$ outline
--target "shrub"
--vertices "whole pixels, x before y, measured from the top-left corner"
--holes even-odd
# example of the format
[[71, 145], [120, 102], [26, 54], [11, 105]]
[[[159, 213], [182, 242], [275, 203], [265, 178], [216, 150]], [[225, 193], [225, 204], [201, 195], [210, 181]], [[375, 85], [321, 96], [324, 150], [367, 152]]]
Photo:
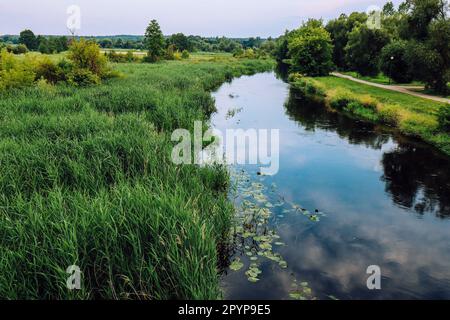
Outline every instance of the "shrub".
[[35, 77], [36, 79], [40, 79], [42, 78], [49, 82], [53, 84], [61, 80], [65, 80], [60, 78], [60, 73], [58, 69], [58, 67], [51, 59], [47, 57], [44, 57], [40, 59], [36, 65], [35, 70], [36, 75]]
[[327, 99], [331, 107], [332, 107], [339, 110], [343, 110], [350, 102], [355, 101], [355, 97], [352, 92], [349, 91], [344, 89], [336, 88], [338, 89], [332, 90], [328, 93]]
[[74, 67], [72, 63], [68, 60], [64, 58], [57, 63], [57, 76], [60, 81], [66, 81], [68, 77], [68, 76], [72, 71]]
[[124, 63], [137, 61], [132, 51], [129, 51], [125, 54], [117, 53], [117, 52], [113, 50], [105, 54], [105, 55], [108, 59], [110, 62], [119, 63]]
[[89, 70], [87, 69], [82, 69], [76, 68], [70, 72], [67, 78], [68, 83], [75, 86], [80, 87], [86, 87], [92, 85], [98, 84], [101, 82], [100, 77]]
[[187, 50], [183, 50], [182, 53], [182, 58], [184, 59], [188, 59], [190, 56], [189, 52]]
[[438, 115], [439, 125], [441, 129], [447, 132], [450, 132], [450, 105], [448, 104], [439, 109]]
[[27, 87], [32, 85], [35, 79], [35, 73], [31, 69], [26, 67], [25, 63], [16, 59], [12, 53], [7, 52], [7, 50], [2, 50], [0, 54], [0, 90], [6, 90], [10, 89]]
[[178, 51], [177, 50], [174, 54], [174, 60], [182, 60], [182, 54]]
[[28, 50], [26, 46], [27, 45], [21, 44], [18, 45], [13, 48], [13, 53], [16, 54], [24, 54], [28, 52]]
[[175, 58], [175, 46], [172, 44], [168, 46], [166, 50], [165, 56], [164, 56], [166, 60], [174, 60]]
[[401, 106], [390, 104], [380, 104], [377, 109], [381, 121], [385, 123], [393, 125], [397, 125], [398, 124], [400, 120], [400, 116], [399, 112], [402, 108]]
[[[73, 63], [75, 68], [80, 69], [84, 69], [88, 70], [99, 78], [103, 78], [103, 75], [107, 73], [107, 60], [105, 56], [101, 54], [100, 49], [97, 43], [82, 39], [78, 41], [73, 41], [69, 47], [69, 52], [68, 57]], [[80, 74], [87, 74], [84, 70], [77, 73]]]

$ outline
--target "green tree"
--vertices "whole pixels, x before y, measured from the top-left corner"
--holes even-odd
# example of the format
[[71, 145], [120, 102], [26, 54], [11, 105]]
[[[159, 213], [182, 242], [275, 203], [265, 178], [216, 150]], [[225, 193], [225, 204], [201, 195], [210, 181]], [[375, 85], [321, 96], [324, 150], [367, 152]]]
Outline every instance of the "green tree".
[[373, 29], [369, 29], [364, 23], [357, 26], [350, 32], [348, 44], [345, 48], [347, 65], [353, 70], [365, 76], [376, 76], [379, 72], [379, 60], [381, 51], [385, 45], [389, 43], [389, 37], [383, 30]]
[[383, 6], [382, 13], [385, 16], [391, 16], [395, 14], [395, 7], [392, 1], [389, 1]]
[[164, 54], [165, 42], [163, 34], [157, 21], [156, 20], [152, 20], [146, 30], [144, 42], [145, 47], [148, 52], [147, 57], [147, 61], [151, 62], [155, 62], [159, 60]]
[[415, 79], [425, 82], [427, 87], [438, 93], [444, 94], [448, 92], [447, 82], [450, 81], [450, 21], [448, 17], [449, 3], [445, 0], [407, 0], [404, 4], [406, 18], [406, 22], [403, 26], [402, 36], [410, 41], [407, 55], [411, 70], [413, 70]]
[[80, 39], [79, 41], [72, 41], [72, 42], [69, 48], [68, 58], [71, 60], [76, 70], [77, 69], [81, 69], [86, 70], [99, 77], [100, 78], [105, 76], [107, 71], [107, 60], [105, 56], [101, 54], [100, 49], [97, 43], [92, 41], [88, 41], [84, 39]]
[[326, 30], [330, 33], [333, 45], [333, 61], [336, 66], [341, 69], [346, 69], [347, 65], [345, 57], [345, 47], [347, 46], [349, 33], [351, 32], [356, 25], [364, 23], [367, 21], [367, 15], [364, 13], [353, 12], [350, 16], [343, 14], [337, 19], [331, 20], [327, 23]]
[[310, 20], [300, 28], [292, 32], [292, 33], [289, 37], [289, 53], [291, 57], [291, 62], [293, 69], [303, 74], [310, 76], [319, 76], [328, 75], [333, 68], [332, 57], [333, 48], [330, 35], [325, 29], [322, 24], [322, 21], [316, 20]]
[[280, 36], [276, 41], [275, 43], [275, 47], [273, 51], [273, 55], [276, 60], [278, 63], [282, 63], [286, 60], [290, 58], [289, 53], [289, 31], [286, 31], [284, 35]]
[[19, 38], [19, 42], [20, 44], [24, 44], [29, 50], [33, 51], [38, 49], [38, 44], [39, 46], [37, 39], [35, 35], [32, 31], [27, 29], [21, 32]]
[[445, 20], [449, 7], [447, 0], [407, 0], [404, 5], [407, 15], [406, 23], [403, 27], [402, 33], [402, 37], [412, 39], [423, 40], [428, 39], [430, 23], [435, 20]]
[[382, 49], [380, 59], [380, 68], [383, 73], [387, 75], [397, 83], [409, 83], [413, 78], [409, 65], [407, 56], [408, 44], [405, 40], [396, 40], [387, 45]]
[[38, 43], [39, 41], [38, 51], [44, 54], [48, 54], [52, 53], [48, 39], [42, 36], [38, 36]]
[[178, 33], [173, 35], [169, 38], [168, 43], [174, 45], [177, 51], [178, 50], [180, 51], [189, 50], [187, 51], [192, 50], [190, 40], [182, 33]]

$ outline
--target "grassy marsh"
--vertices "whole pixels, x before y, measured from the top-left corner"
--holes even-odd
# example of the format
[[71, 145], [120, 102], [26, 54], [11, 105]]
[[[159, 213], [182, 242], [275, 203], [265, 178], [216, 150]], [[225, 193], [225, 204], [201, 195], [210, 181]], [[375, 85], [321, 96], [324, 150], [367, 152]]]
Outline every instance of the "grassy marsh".
[[[20, 91], [2, 93], [0, 99], [0, 298], [11, 299], [214, 299], [221, 297], [217, 273], [218, 247], [228, 234], [234, 208], [227, 198], [228, 172], [221, 167], [176, 166], [169, 160], [173, 144], [170, 140], [171, 131], [177, 128], [192, 129], [194, 120], [207, 120], [215, 107], [210, 91], [233, 77], [268, 70], [273, 66], [270, 60], [238, 60], [226, 55], [203, 55], [186, 60], [152, 64], [122, 64], [114, 66], [124, 77], [108, 80], [98, 87], [76, 88], [63, 85], [36, 87]], [[68, 291], [66, 267], [79, 265], [82, 272], [82, 288], [78, 291]]]

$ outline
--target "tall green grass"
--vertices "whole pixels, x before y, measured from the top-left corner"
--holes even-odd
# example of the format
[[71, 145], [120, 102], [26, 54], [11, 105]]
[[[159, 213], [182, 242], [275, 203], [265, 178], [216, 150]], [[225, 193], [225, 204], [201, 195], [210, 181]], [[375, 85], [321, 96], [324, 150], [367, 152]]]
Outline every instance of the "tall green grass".
[[[7, 299], [218, 299], [221, 295], [218, 278], [218, 248], [228, 234], [233, 209], [227, 198], [228, 175], [224, 167], [176, 166], [169, 160], [173, 144], [170, 140], [171, 131], [177, 128], [192, 129], [194, 120], [207, 120], [215, 107], [209, 91], [235, 76], [269, 70], [273, 66], [270, 60], [242, 60], [223, 57], [219, 59], [209, 59], [153, 64], [123, 64], [115, 66], [125, 77], [106, 81], [103, 85], [85, 88], [63, 86], [35, 88], [0, 94], [0, 298]], [[82, 288], [78, 291], [68, 290], [66, 268], [77, 264], [82, 270]]]

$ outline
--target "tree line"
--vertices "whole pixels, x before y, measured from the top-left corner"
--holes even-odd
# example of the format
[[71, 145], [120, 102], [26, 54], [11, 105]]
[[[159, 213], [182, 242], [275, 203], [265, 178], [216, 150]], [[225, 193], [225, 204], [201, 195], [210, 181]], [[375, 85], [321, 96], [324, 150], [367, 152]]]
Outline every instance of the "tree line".
[[44, 36], [40, 35], [36, 36], [32, 30], [26, 29], [20, 33], [19, 37], [9, 36], [3, 36], [0, 40], [0, 50], [2, 47], [6, 47], [8, 51], [16, 54], [20, 54], [25, 53], [29, 51], [38, 51], [47, 54], [63, 52], [68, 50], [69, 44], [69, 38], [65, 36]]
[[376, 76], [381, 72], [399, 83], [407, 83], [415, 80], [423, 82], [430, 89], [438, 93], [447, 93], [450, 79], [450, 35], [449, 4], [447, 0], [406, 0], [397, 7], [390, 1], [385, 4], [380, 15], [380, 27], [372, 26], [368, 23], [371, 16], [361, 12], [355, 12], [349, 15], [343, 14], [325, 24], [320, 20], [310, 20], [304, 23], [299, 29], [288, 31], [276, 40], [276, 44], [272, 53], [277, 60], [291, 65], [292, 70], [310, 76], [321, 76], [326, 75], [333, 70], [350, 71], [355, 71], [364, 76]]

